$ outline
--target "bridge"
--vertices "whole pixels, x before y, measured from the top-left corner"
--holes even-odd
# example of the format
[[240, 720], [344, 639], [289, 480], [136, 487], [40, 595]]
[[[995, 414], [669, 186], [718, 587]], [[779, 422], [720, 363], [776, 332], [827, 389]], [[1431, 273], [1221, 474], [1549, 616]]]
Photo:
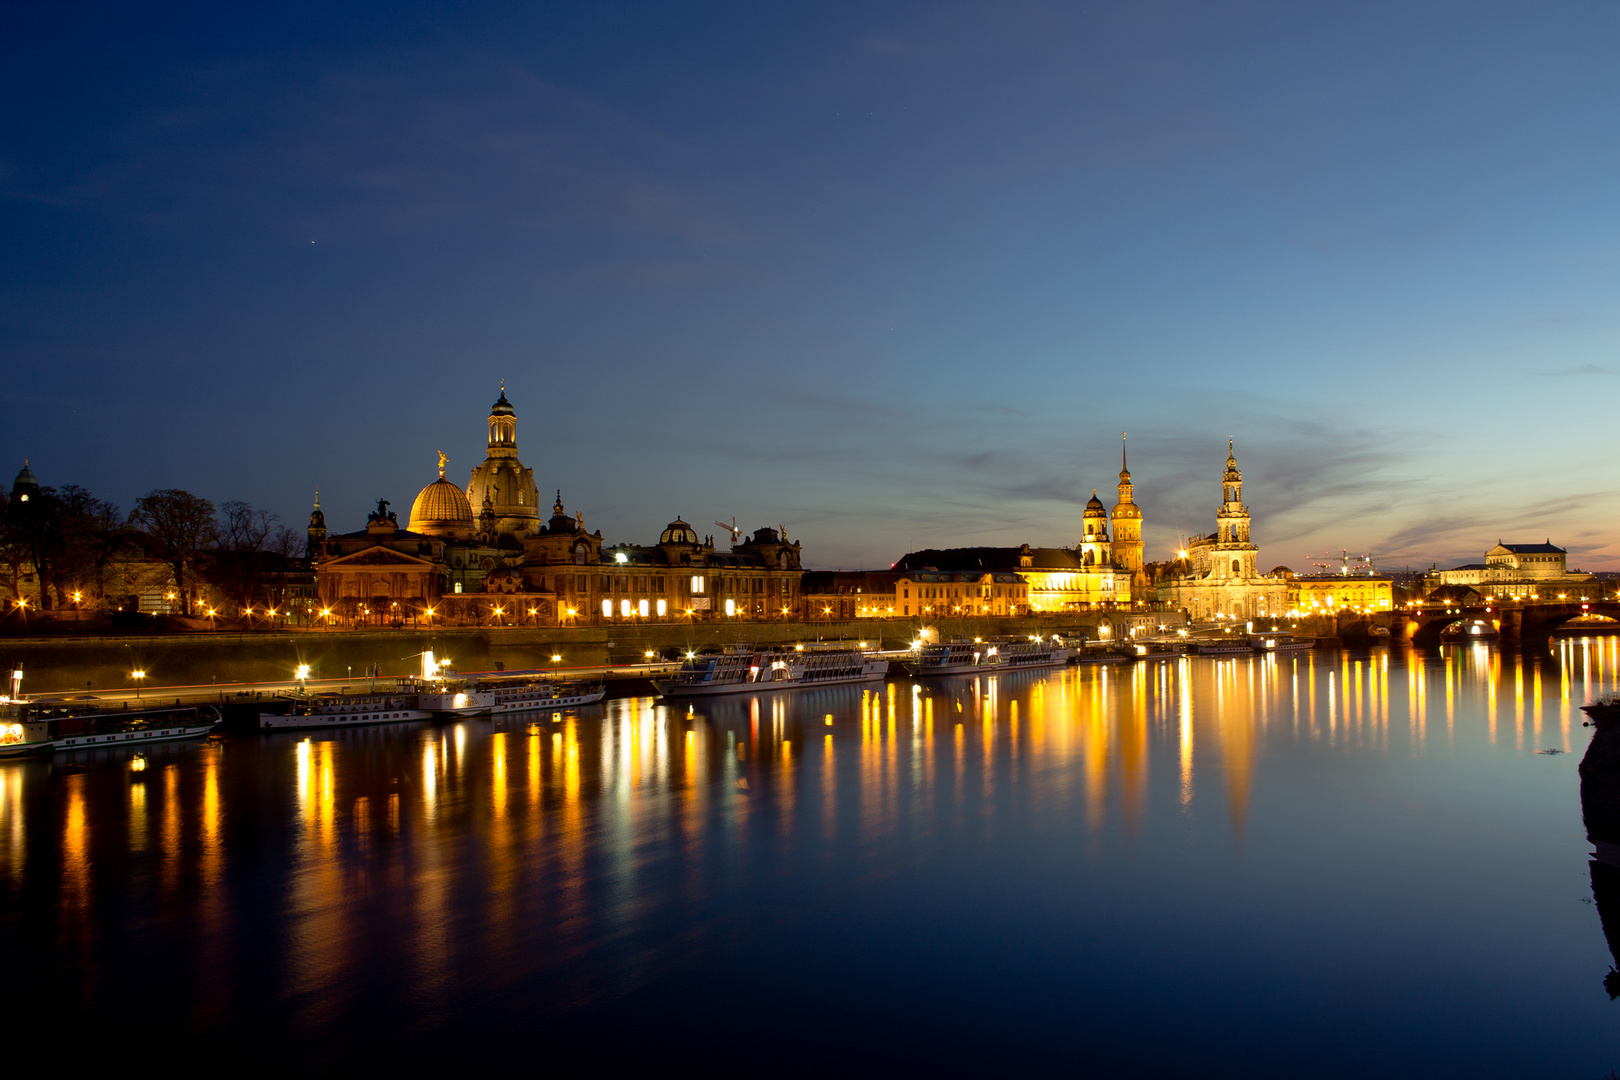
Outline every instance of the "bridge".
[[1620, 600], [1594, 600], [1566, 600], [1536, 603], [1512, 602], [1482, 606], [1452, 606], [1436, 605], [1436, 610], [1418, 609], [1392, 613], [1391, 631], [1420, 646], [1439, 645], [1444, 630], [1453, 624], [1478, 620], [1493, 626], [1498, 631], [1500, 644], [1529, 651], [1544, 652], [1549, 650], [1551, 635], [1556, 628], [1572, 619], [1595, 614], [1620, 621]]

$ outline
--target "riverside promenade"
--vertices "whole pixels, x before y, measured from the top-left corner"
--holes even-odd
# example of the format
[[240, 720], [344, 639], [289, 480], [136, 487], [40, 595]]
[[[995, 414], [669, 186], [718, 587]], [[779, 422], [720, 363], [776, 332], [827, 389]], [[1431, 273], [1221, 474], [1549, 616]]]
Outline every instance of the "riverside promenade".
[[[820, 641], [865, 642], [878, 649], [907, 648], [919, 630], [915, 620], [854, 620], [846, 622], [753, 622], [599, 625], [575, 628], [487, 628], [381, 629], [87, 636], [12, 637], [0, 639], [0, 659], [7, 671], [23, 669], [26, 694], [96, 693], [99, 698], [136, 692], [138, 680], [143, 696], [172, 698], [182, 686], [212, 695], [232, 684], [251, 684], [258, 690], [290, 686], [300, 664], [310, 666], [310, 685], [347, 685], [375, 670], [380, 677], [395, 678], [420, 672], [425, 650], [462, 671], [546, 669], [565, 674], [645, 679], [663, 668], [647, 665], [648, 653], [742, 644], [796, 644]], [[928, 625], [942, 639], [1041, 634], [1098, 636], [1096, 615], [935, 620]]]

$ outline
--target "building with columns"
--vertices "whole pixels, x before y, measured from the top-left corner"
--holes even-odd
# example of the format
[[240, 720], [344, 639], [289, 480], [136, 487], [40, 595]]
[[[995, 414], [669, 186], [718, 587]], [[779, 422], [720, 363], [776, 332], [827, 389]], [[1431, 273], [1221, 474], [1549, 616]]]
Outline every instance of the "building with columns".
[[1158, 599], [1184, 609], [1193, 620], [1235, 619], [1240, 621], [1281, 616], [1286, 612], [1287, 585], [1283, 580], [1258, 572], [1258, 549], [1250, 537], [1251, 513], [1242, 498], [1242, 476], [1236, 461], [1232, 441], [1222, 480], [1223, 499], [1216, 515], [1217, 530], [1190, 543], [1174, 577], [1161, 582], [1157, 591]]
[[679, 518], [667, 525], [656, 545], [604, 544], [601, 530], [588, 531], [581, 513], [568, 514], [558, 491], [549, 520], [542, 523], [533, 471], [519, 459], [516, 413], [503, 385], [487, 421], [487, 453], [463, 491], [445, 478], [446, 456], [439, 454], [438, 476], [417, 494], [404, 529], [383, 499], [362, 531], [329, 536], [318, 496], [310, 519], [309, 550], [316, 561], [323, 618], [377, 624], [412, 622], [545, 626], [558, 624], [721, 619], [784, 619], [796, 614], [800, 604], [801, 548], [780, 529], [762, 528], [746, 539], [736, 533], [727, 552]]

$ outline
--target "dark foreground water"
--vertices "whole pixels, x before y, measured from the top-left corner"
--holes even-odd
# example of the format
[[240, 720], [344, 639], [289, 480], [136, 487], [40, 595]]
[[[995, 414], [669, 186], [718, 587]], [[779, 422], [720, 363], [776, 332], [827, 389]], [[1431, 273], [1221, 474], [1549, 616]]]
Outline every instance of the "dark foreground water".
[[1576, 766], [1590, 738], [1577, 707], [1614, 684], [1619, 654], [1616, 640], [1566, 643], [1541, 660], [1475, 650], [1221, 660], [832, 689], [668, 707], [650, 699], [613, 702], [565, 717], [231, 738], [154, 749], [142, 780], [119, 755], [0, 765], [0, 962], [14, 1039], [42, 1039], [59, 1062], [268, 1070], [654, 1069], [748, 1075], [1057, 1069], [1076, 1075], [1598, 1077], [1620, 1064], [1620, 1006], [1603, 988], [1613, 962], [1592, 896]]

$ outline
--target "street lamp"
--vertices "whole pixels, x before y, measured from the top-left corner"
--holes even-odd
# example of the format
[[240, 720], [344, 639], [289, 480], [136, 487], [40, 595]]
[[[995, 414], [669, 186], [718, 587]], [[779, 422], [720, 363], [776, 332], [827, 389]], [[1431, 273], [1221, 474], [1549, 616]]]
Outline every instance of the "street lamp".
[[132, 677], [136, 682], [137, 700], [140, 700], [142, 680], [146, 677], [146, 672], [142, 669], [137, 669], [132, 672]]

